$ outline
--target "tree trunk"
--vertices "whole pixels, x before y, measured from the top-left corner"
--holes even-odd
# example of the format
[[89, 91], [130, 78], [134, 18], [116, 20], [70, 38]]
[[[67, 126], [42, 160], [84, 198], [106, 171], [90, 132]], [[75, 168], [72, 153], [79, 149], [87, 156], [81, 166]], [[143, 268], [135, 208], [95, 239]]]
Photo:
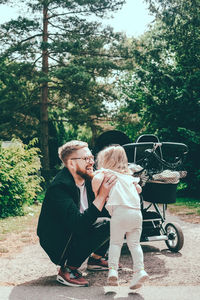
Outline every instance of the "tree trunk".
[[40, 139], [42, 156], [42, 165], [44, 176], [47, 175], [47, 178], [50, 170], [49, 157], [49, 148], [48, 141], [49, 137], [48, 132], [48, 82], [47, 78], [48, 74], [48, 48], [46, 43], [48, 42], [48, 7], [44, 5], [43, 10], [43, 40], [42, 61], [42, 68], [43, 76], [46, 77], [46, 81], [44, 80], [41, 87], [41, 95], [40, 116], [40, 123], [41, 129], [40, 133], [41, 133]]
[[90, 126], [92, 133], [91, 143], [91, 147], [94, 148], [96, 140], [98, 136], [98, 132], [97, 127], [95, 124], [90, 124]]

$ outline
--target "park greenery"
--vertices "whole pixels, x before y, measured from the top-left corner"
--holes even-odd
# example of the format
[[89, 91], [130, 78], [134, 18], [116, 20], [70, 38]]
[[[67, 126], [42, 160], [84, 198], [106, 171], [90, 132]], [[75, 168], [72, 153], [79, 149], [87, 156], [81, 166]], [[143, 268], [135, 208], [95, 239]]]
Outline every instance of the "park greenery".
[[38, 193], [42, 191], [42, 189], [40, 185], [42, 181], [42, 177], [38, 173], [41, 167], [39, 156], [40, 150], [34, 146], [35, 141], [33, 139], [28, 146], [23, 144], [20, 140], [13, 140], [6, 143], [1, 141], [0, 148], [0, 159], [1, 163], [0, 174], [0, 217], [3, 218], [10, 216], [21, 215], [23, 214], [23, 209], [25, 204], [32, 205], [37, 198]]
[[186, 164], [187, 164], [188, 175], [186, 180], [189, 193], [193, 193], [199, 196], [200, 188], [200, 163], [199, 159], [200, 141], [200, 125], [199, 121], [200, 113], [200, 1], [172, 1], [165, 0], [161, 1], [149, 1], [151, 11], [155, 16], [155, 23], [151, 30], [144, 34], [132, 47], [133, 54], [135, 61], [135, 68], [121, 77], [120, 84], [121, 98], [125, 98], [118, 113], [119, 120], [117, 128], [129, 133], [133, 132], [135, 136], [138, 132], [153, 133], [157, 135], [161, 141], [183, 142], [188, 145], [189, 151]]
[[41, 151], [42, 173], [46, 179], [59, 168], [60, 162], [57, 156], [57, 147], [70, 139], [81, 139], [87, 141], [92, 149], [98, 136], [107, 129], [121, 130], [134, 142], [139, 135], [147, 133], [156, 134], [161, 141], [173, 141], [188, 144], [189, 152], [186, 159], [186, 168], [189, 174], [185, 179], [184, 192], [199, 199], [200, 185], [200, 162], [199, 158], [200, 142], [200, 28], [200, 0], [146, 0], [150, 12], [155, 18], [148, 31], [138, 38], [127, 38], [125, 34], [116, 32], [110, 27], [103, 26], [100, 20], [121, 8], [125, 1], [115, 0], [75, 0], [71, 1], [61, 0], [1, 0], [0, 4], [15, 5], [21, 6], [21, 15], [0, 26], [0, 140], [5, 141], [19, 138], [26, 145], [34, 138], [39, 138], [37, 146]]

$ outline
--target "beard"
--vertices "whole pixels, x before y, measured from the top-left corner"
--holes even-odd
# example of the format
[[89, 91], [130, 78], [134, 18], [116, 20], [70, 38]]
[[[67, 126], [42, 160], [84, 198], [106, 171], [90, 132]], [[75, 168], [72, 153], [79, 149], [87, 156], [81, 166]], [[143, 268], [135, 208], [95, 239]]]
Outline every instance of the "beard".
[[79, 176], [85, 180], [90, 180], [91, 181], [93, 177], [93, 173], [89, 172], [88, 174], [87, 170], [84, 170], [84, 171], [79, 168], [76, 170], [76, 172]]

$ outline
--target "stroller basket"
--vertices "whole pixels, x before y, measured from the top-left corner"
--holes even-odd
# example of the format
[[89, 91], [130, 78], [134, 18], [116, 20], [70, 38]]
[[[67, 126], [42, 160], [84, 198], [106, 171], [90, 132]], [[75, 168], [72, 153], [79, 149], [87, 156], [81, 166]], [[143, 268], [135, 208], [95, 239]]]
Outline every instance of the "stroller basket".
[[142, 193], [143, 199], [143, 200], [151, 203], [166, 204], [175, 203], [176, 201], [176, 194], [177, 184], [168, 183], [160, 182], [156, 181], [158, 182], [148, 181], [150, 182], [146, 182], [145, 187], [144, 185]]

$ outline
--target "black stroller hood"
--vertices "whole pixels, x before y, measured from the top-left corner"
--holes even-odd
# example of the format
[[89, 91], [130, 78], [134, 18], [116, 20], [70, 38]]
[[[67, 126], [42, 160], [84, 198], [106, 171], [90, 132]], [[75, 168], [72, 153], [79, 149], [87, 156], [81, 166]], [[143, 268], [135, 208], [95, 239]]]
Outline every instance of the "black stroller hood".
[[101, 134], [97, 139], [93, 150], [93, 154], [95, 155], [105, 147], [114, 144], [118, 144], [122, 146], [122, 145], [126, 144], [131, 143], [131, 141], [128, 136], [124, 133], [120, 131], [116, 130], [110, 130]]

